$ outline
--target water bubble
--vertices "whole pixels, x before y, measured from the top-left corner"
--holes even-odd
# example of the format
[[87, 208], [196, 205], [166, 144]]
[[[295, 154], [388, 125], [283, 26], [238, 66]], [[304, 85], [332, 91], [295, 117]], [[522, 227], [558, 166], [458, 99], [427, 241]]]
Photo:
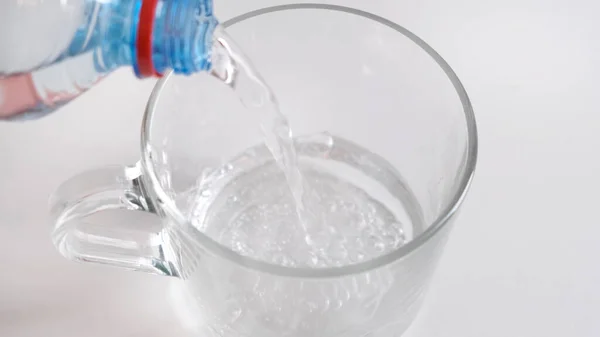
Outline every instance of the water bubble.
[[363, 251], [355, 250], [353, 251], [349, 251], [348, 255], [349, 259], [352, 263], [357, 263], [362, 262], [365, 258], [365, 254]]
[[377, 242], [374, 246], [376, 252], [378, 253], [382, 253], [386, 250], [386, 246], [385, 243], [381, 242]]
[[312, 267], [318, 266], [320, 264], [320, 260], [318, 255], [313, 252], [311, 253], [310, 254], [310, 263]]

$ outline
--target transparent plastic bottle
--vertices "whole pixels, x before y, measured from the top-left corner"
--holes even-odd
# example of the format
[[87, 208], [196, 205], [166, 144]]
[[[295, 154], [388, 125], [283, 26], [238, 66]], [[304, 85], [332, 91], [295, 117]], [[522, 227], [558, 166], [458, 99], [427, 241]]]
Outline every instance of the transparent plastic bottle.
[[109, 73], [120, 67], [131, 67], [139, 78], [158, 76], [168, 69], [180, 74], [189, 74], [209, 69], [213, 32], [218, 23], [212, 12], [212, 0], [0, 0], [0, 100], [0, 119], [28, 119], [42, 116], [56, 109], [88, 89]]

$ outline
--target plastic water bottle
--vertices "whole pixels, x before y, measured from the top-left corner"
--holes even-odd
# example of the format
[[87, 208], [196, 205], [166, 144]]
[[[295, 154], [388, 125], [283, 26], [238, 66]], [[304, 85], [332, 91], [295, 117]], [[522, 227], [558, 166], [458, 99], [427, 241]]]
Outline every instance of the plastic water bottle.
[[0, 0], [0, 119], [27, 119], [39, 117], [53, 111], [91, 87], [109, 73], [120, 67], [131, 67], [139, 78], [159, 76], [168, 69], [180, 74], [189, 74], [209, 69], [212, 44], [212, 35], [217, 23], [212, 11], [212, 0]]

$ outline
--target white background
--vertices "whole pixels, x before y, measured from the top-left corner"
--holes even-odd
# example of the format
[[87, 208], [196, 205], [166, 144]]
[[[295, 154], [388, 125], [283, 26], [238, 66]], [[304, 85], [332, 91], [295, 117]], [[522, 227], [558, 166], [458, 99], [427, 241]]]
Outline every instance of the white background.
[[[436, 49], [458, 73], [472, 99], [478, 121], [480, 138], [480, 158], [475, 180], [434, 279], [424, 309], [407, 337], [565, 336], [600, 337], [600, 228], [597, 215], [600, 186], [600, 135], [594, 132], [600, 129], [600, 5], [597, 1], [538, 0], [340, 0], [333, 2], [365, 9], [393, 20], [413, 31]], [[46, 201], [52, 190], [71, 175], [92, 167], [133, 162], [137, 156], [141, 112], [153, 83], [137, 81], [129, 71], [120, 71], [56, 114], [36, 122], [0, 124], [0, 337], [59, 337], [165, 337], [188, 336], [169, 304], [169, 290], [177, 281], [102, 267], [76, 264], [61, 259], [50, 243]], [[215, 0], [219, 16], [223, 19], [257, 8], [282, 2], [273, 0]]]

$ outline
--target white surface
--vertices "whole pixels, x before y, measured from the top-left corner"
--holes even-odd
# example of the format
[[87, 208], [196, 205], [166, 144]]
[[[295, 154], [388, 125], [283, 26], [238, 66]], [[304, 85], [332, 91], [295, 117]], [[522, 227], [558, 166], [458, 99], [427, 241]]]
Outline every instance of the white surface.
[[[600, 3], [593, 1], [457, 0], [355, 1], [345, 2], [381, 14], [407, 27], [433, 46], [455, 69], [470, 94], [478, 120], [480, 136], [480, 158], [476, 178], [439, 267], [424, 308], [407, 337], [557, 336], [593, 337], [600, 335], [600, 263], [600, 227], [597, 222], [596, 203], [599, 199], [600, 143], [600, 103], [596, 95], [600, 88]], [[101, 267], [75, 264], [58, 257], [49, 241], [46, 198], [61, 181], [82, 170], [108, 164], [133, 162], [137, 157], [139, 121], [152, 81], [138, 82], [125, 70], [109, 77], [96, 88], [61, 111], [41, 121], [22, 124], [0, 124], [0, 328], [0, 336], [15, 337], [53, 336], [68, 337], [163, 337], [188, 336], [168, 305], [168, 287], [178, 281]], [[278, 1], [215, 0], [223, 18]]]

